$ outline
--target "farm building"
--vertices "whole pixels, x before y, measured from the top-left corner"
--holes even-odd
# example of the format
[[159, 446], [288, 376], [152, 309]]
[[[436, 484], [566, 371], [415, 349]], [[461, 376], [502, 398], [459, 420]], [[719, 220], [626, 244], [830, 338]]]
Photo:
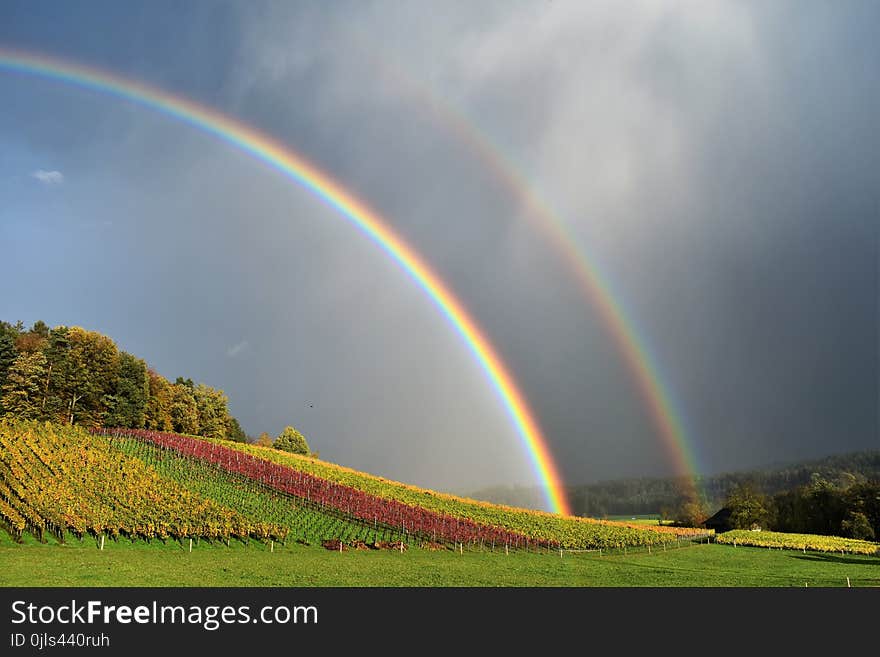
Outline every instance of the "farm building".
[[731, 509], [726, 507], [721, 509], [711, 517], [705, 520], [702, 524], [706, 529], [714, 529], [716, 533], [720, 533], [734, 529], [730, 523]]

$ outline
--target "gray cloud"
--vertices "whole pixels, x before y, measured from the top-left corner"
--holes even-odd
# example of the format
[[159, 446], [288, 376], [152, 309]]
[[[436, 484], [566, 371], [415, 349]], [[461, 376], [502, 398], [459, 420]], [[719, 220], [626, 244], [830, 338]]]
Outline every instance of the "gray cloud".
[[[521, 199], [501, 181], [445, 112], [451, 107], [497, 147], [501, 156], [551, 208], [577, 245], [600, 266], [657, 364], [667, 392], [679, 409], [701, 468], [715, 471], [877, 445], [877, 375], [876, 265], [878, 53], [870, 28], [880, 17], [871, 5], [804, 3], [506, 2], [463, 5], [361, 3], [339, 6], [266, 3], [237, 12], [207, 89], [193, 71], [158, 73], [153, 83], [192, 93], [289, 144], [371, 205], [448, 282], [495, 344], [529, 399], [567, 481], [671, 472], [672, 460], [612, 336]], [[276, 433], [292, 422], [324, 458], [417, 484], [459, 489], [503, 482], [531, 483], [536, 476], [496, 392], [443, 316], [399, 267], [349, 222], [286, 178], [210, 139], [148, 112], [119, 108], [113, 129], [86, 128], [58, 161], [77, 168], [77, 194], [64, 211], [114, 224], [103, 244], [85, 246], [80, 258], [101, 258], [100, 273], [47, 254], [47, 266], [72, 284], [63, 291], [33, 283], [55, 315], [43, 319], [104, 329], [167, 376], [187, 375], [225, 389], [246, 431]], [[78, 95], [70, 99], [72, 116], [86, 117], [94, 105]], [[169, 61], [189, 46], [171, 39], [163, 42]], [[46, 131], [34, 124], [31, 149], [43, 149]], [[66, 224], [43, 212], [61, 236]]]
[[[876, 168], [869, 164], [878, 142], [872, 126], [878, 99], [872, 42], [863, 27], [875, 10], [829, 9], [822, 4], [765, 6], [755, 3], [643, 3], [621, 6], [617, 3], [535, 3], [489, 8], [467, 21], [453, 10], [428, 24], [420, 21], [420, 8], [396, 11], [383, 4], [361, 7], [353, 21], [312, 14], [297, 24], [316, 44], [289, 55], [294, 61], [285, 66], [283, 46], [265, 46], [264, 37], [294, 22], [254, 23], [245, 42], [253, 52], [272, 52], [271, 84], [290, 89], [307, 78], [315, 84], [308, 106], [318, 108], [327, 132], [339, 130], [351, 155], [341, 168], [430, 251], [509, 355], [572, 479], [599, 476], [603, 471], [660, 472], [667, 461], [653, 427], [604, 327], [581, 315], [552, 254], [536, 243], [534, 218], [511, 224], [505, 201], [472, 192], [448, 168], [474, 155], [465, 148], [451, 152], [437, 146], [437, 131], [454, 141], [449, 126], [435, 123], [423, 132], [412, 92], [382, 72], [390, 61], [469, 119], [545, 200], [584, 250], [601, 264], [661, 369], [660, 374], [685, 420], [698, 461], [709, 471], [875, 444], [876, 382], [846, 374], [874, 349], [876, 318], [870, 314], [875, 287], [870, 272], [877, 253], [869, 229]], [[412, 181], [433, 207], [449, 209], [463, 196], [461, 214], [473, 221], [447, 233], [442, 219], [411, 200], [411, 187], [401, 181]], [[504, 279], [540, 309], [541, 320], [512, 315]], [[808, 245], [824, 238], [854, 257], [846, 263]], [[418, 176], [422, 159], [448, 183], [425, 184]], [[830, 438], [836, 427], [854, 416], [860, 429]], [[509, 269], [516, 246], [534, 256]], [[770, 331], [774, 341], [767, 345], [754, 330]], [[555, 286], [558, 303], [545, 303]], [[355, 43], [349, 51], [328, 45]], [[844, 298], [852, 308], [841, 315]]]

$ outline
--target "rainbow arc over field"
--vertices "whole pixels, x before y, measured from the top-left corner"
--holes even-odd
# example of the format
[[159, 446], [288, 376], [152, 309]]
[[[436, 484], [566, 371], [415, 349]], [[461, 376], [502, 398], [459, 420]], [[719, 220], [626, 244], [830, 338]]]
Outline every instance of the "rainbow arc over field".
[[563, 488], [563, 484], [543, 434], [515, 380], [489, 340], [461, 303], [414, 249], [397, 236], [384, 220], [336, 181], [277, 140], [237, 120], [169, 92], [92, 67], [35, 53], [0, 48], [0, 72], [18, 73], [63, 83], [125, 100], [159, 112], [215, 137], [262, 162], [308, 190], [342, 215], [377, 245], [402, 268], [438, 307], [472, 353], [498, 394], [527, 452], [535, 474], [543, 487], [547, 503], [554, 513], [572, 515]]
[[445, 109], [441, 105], [439, 109], [444, 112], [448, 123], [464, 142], [468, 144], [514, 198], [519, 200], [527, 216], [532, 218], [563, 260], [576, 281], [582, 294], [599, 315], [623, 360], [648, 411], [666, 452], [678, 474], [687, 480], [687, 494], [696, 495], [696, 475], [699, 471], [695, 452], [689, 439], [681, 413], [674, 399], [671, 386], [664, 381], [658, 360], [646, 336], [625, 306], [621, 296], [613, 292], [614, 287], [606, 272], [600, 267], [598, 258], [590, 254], [561, 219], [537, 195], [514, 168], [508, 165], [495, 146], [469, 123], [458, 118], [449, 107]]
[[611, 280], [599, 264], [599, 260], [582, 245], [566, 224], [533, 189], [493, 141], [460, 111], [416, 77], [405, 70], [392, 58], [383, 54], [380, 47], [353, 30], [351, 42], [359, 46], [358, 55], [369, 58], [376, 71], [393, 81], [396, 89], [403, 89], [419, 110], [447, 130], [475, 156], [511, 198], [517, 200], [523, 210], [523, 214], [550, 243], [562, 258], [587, 302], [596, 310], [627, 367], [651, 417], [654, 426], [677, 474], [685, 479], [686, 495], [697, 496], [696, 476], [699, 471], [696, 455], [688, 435], [679, 405], [675, 403], [672, 387], [664, 380], [660, 366], [647, 337], [627, 310], [620, 294], [615, 293]]

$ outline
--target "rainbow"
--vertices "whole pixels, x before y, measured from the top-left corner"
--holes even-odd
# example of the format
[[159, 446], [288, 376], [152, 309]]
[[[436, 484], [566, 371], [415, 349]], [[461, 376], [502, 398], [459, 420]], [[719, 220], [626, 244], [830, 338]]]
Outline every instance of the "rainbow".
[[397, 90], [408, 90], [410, 99], [427, 115], [432, 117], [469, 149], [498, 182], [525, 210], [524, 214], [549, 241], [562, 258], [588, 303], [597, 311], [625, 364], [645, 405], [675, 472], [685, 480], [688, 495], [696, 496], [697, 458], [678, 406], [674, 401], [671, 386], [663, 380], [658, 360], [651, 350], [646, 336], [640, 334], [631, 314], [625, 308], [620, 294], [615, 293], [612, 283], [599, 265], [599, 260], [582, 246], [563, 221], [538, 196], [486, 135], [446, 101], [435, 94], [414, 76], [408, 74], [398, 66], [393, 58], [382, 55], [374, 44], [353, 31], [350, 43], [360, 46], [359, 55], [369, 58], [377, 71], [390, 78]]
[[555, 514], [572, 515], [561, 479], [543, 434], [516, 382], [488, 339], [461, 303], [411, 246], [406, 243], [370, 208], [344, 189], [342, 185], [273, 138], [228, 116], [160, 89], [91, 67], [42, 55], [0, 48], [0, 71], [36, 76], [119, 98], [156, 111], [207, 133], [249, 155], [302, 186], [337, 211], [377, 245], [411, 277], [440, 310], [470, 350], [496, 391], [528, 454], [533, 470], [543, 489], [548, 506]]

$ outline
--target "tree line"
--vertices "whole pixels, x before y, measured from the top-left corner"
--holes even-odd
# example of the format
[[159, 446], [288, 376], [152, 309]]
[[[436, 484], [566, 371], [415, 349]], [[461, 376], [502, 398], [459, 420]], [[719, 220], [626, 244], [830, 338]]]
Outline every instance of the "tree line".
[[113, 340], [105, 335], [78, 327], [59, 326], [50, 329], [44, 322], [38, 321], [26, 331], [21, 323], [0, 322], [0, 413], [24, 419], [48, 420], [65, 424], [79, 424], [92, 428], [101, 426], [151, 429], [201, 435], [244, 442], [246, 435], [228, 409], [228, 399], [223, 391], [179, 376], [173, 384], [146, 365], [144, 360], [119, 349]]
[[738, 472], [730, 472], [698, 477], [695, 482], [699, 500], [690, 500], [689, 491], [693, 489], [690, 480], [680, 477], [654, 478], [631, 478], [600, 482], [570, 488], [568, 492], [576, 514], [600, 518], [607, 515], [648, 514], [659, 513], [670, 520], [685, 515], [711, 514], [723, 507], [731, 493], [740, 486], [747, 485], [764, 495], [771, 496], [811, 485], [817, 477], [838, 489], [845, 489], [854, 482], [880, 481], [880, 450], [867, 450], [796, 463], [775, 465]]
[[[566, 491], [575, 515], [599, 518], [628, 515], [659, 514], [662, 520], [670, 520], [686, 526], [697, 526], [723, 507], [731, 509], [731, 525], [736, 528], [750, 528], [755, 525], [780, 531], [837, 535], [855, 537], [880, 536], [877, 513], [880, 506], [880, 451], [871, 450], [830, 456], [815, 460], [698, 477], [695, 482], [683, 477], [649, 478], [629, 478], [568, 487]], [[496, 487], [466, 494], [471, 497], [510, 505], [540, 508], [543, 500], [542, 490], [530, 487]], [[693, 495], [694, 483], [697, 491], [696, 500]]]
[[[222, 390], [181, 377], [171, 382], [148, 366], [144, 360], [119, 349], [112, 339], [100, 333], [79, 327], [57, 326], [53, 328], [38, 320], [29, 330], [20, 322], [13, 324], [0, 320], [0, 416], [52, 421], [64, 424], [80, 424], [87, 427], [119, 427], [171, 431], [239, 442], [252, 442], [228, 408], [228, 398]], [[292, 427], [287, 427], [270, 445], [286, 451], [310, 454], [305, 438]]]
[[830, 535], [869, 540], [876, 540], [880, 535], [880, 481], [861, 480], [854, 476], [834, 482], [826, 480], [817, 473], [809, 484], [771, 495], [764, 494], [753, 482], [745, 482], [738, 485], [729, 493], [724, 505], [730, 512], [728, 523], [732, 528], [741, 529], [760, 528], [783, 532]]

